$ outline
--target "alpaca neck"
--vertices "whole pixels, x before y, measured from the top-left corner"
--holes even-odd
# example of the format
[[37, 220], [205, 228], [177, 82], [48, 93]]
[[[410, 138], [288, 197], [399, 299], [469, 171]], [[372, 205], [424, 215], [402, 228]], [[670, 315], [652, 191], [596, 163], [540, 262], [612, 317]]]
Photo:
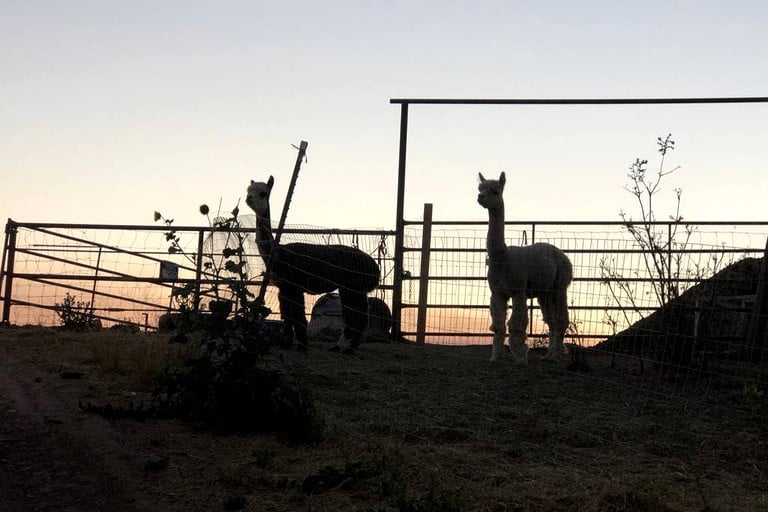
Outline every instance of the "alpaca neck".
[[493, 259], [497, 257], [502, 257], [506, 251], [507, 247], [504, 239], [505, 235], [505, 223], [504, 208], [502, 204], [499, 208], [489, 209], [489, 218], [487, 239], [486, 246], [489, 258]]
[[271, 255], [275, 240], [272, 233], [270, 213], [268, 209], [264, 215], [257, 215], [256, 226], [256, 244], [260, 255], [266, 264]]

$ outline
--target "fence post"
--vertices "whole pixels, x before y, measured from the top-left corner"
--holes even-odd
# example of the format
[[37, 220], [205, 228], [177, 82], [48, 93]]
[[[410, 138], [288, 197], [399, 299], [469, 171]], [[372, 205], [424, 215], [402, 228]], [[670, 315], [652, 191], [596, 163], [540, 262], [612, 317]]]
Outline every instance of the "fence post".
[[193, 308], [195, 312], [199, 312], [201, 289], [201, 281], [204, 240], [205, 231], [201, 230], [198, 233], [198, 243], [196, 259], [195, 282], [195, 288], [193, 302]]
[[[534, 319], [535, 301], [533, 297], [527, 299], [528, 303], [528, 320], [527, 337], [533, 337], [534, 331]], [[536, 224], [534, 221], [531, 225], [531, 239], [530, 243], [535, 245], [536, 241]], [[528, 245], [527, 236], [524, 236], [524, 240], [522, 245]], [[523, 233], [525, 234], [525, 230]]]
[[402, 307], [402, 289], [404, 273], [404, 231], [405, 227], [404, 212], [405, 183], [408, 116], [408, 103], [402, 103], [401, 108], [398, 168], [398, 180], [396, 206], [395, 247], [393, 271], [393, 291], [392, 308], [393, 324], [391, 336], [393, 341], [400, 341], [402, 337], [401, 321]]
[[99, 247], [95, 271], [94, 272], [93, 286], [92, 289], [90, 306], [91, 312], [95, 312], [95, 301], [98, 278], [103, 247]]
[[668, 282], [665, 286], [667, 291], [666, 300], [668, 302], [672, 299], [677, 297], [677, 292], [673, 293], [673, 287], [678, 289], [678, 286], [672, 282], [673, 271], [672, 268], [672, 253], [673, 245], [672, 224], [668, 222], [668, 235], [667, 258], [667, 269], [666, 276], [663, 278]]
[[416, 344], [425, 344], [425, 338], [427, 311], [429, 275], [431, 247], [432, 215], [433, 205], [429, 203], [425, 203], [423, 213], [422, 244], [420, 260], [421, 258], [421, 263], [419, 279], [419, 289]]
[[[15, 257], [16, 243], [16, 237], [18, 229], [17, 224], [9, 218], [6, 225], [5, 236], [6, 241], [4, 245], [2, 267], [0, 267], [0, 272], [3, 272], [5, 276], [5, 286], [3, 298], [2, 324], [10, 324], [10, 311], [11, 307]], [[4, 270], [7, 260], [7, 271]], [[2, 284], [2, 278], [0, 278], [0, 284]]]
[[749, 352], [748, 357], [751, 362], [758, 362], [758, 361], [752, 361], [757, 350], [760, 354], [759, 361], [761, 365], [765, 359], [765, 353], [768, 348], [766, 341], [768, 337], [768, 301], [765, 300], [768, 295], [768, 239], [761, 263], [752, 315], [750, 321], [747, 336], [745, 349]]

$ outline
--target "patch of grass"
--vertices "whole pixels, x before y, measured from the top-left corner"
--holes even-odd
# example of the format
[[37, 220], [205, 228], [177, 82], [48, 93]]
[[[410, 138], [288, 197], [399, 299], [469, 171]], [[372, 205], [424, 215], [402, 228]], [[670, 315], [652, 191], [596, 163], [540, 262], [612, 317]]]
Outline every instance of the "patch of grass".
[[167, 336], [154, 333], [117, 333], [106, 330], [95, 332], [72, 333], [60, 328], [9, 328], [0, 330], [0, 343], [14, 355], [53, 373], [76, 371], [88, 376], [108, 376], [115, 380], [115, 385], [122, 386], [124, 390], [147, 392], [151, 390], [158, 372], [167, 365], [182, 361], [189, 355], [189, 348], [181, 345], [168, 344]]
[[107, 374], [115, 374], [128, 376], [136, 388], [143, 391], [151, 390], [160, 371], [166, 366], [179, 363], [190, 356], [191, 348], [180, 344], [170, 344], [162, 335], [150, 334], [129, 335], [125, 334], [109, 341], [98, 339], [91, 340], [85, 348], [92, 354], [92, 362], [99, 372]]

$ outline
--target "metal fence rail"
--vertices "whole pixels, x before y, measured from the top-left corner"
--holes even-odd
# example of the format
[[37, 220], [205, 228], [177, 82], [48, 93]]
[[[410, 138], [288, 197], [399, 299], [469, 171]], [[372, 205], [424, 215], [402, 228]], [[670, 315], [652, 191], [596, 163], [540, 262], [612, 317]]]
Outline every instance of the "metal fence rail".
[[[486, 343], [490, 341], [488, 303], [490, 294], [486, 284], [485, 253], [486, 222], [432, 221], [426, 213], [423, 221], [406, 221], [403, 252], [403, 295], [401, 299], [401, 327], [403, 336], [426, 342], [451, 344]], [[569, 291], [569, 306], [572, 322], [571, 337], [580, 343], [590, 345], [626, 328], [638, 320], [658, 309], [660, 305], [651, 292], [660, 277], [647, 270], [642, 260], [647, 254], [632, 237], [625, 222], [602, 221], [526, 221], [506, 223], [508, 243], [522, 245], [543, 241], [559, 246], [573, 260], [574, 278]], [[747, 258], [763, 258], [768, 222], [686, 222], [695, 235], [684, 244], [668, 243], [670, 257], [680, 258], [678, 273], [672, 277], [672, 285], [682, 292], [709, 278], [732, 263]], [[537, 304], [531, 300], [528, 335], [536, 340], [547, 337], [546, 326], [540, 317]], [[739, 296], [728, 308], [747, 317], [752, 313], [752, 298]], [[633, 290], [634, 297], [612, 297], [609, 287], [620, 284]], [[652, 227], [663, 233], [673, 233], [674, 222], [652, 222]], [[744, 341], [745, 331], [733, 332], [733, 341]]]
[[[171, 309], [170, 293], [175, 287], [194, 282], [203, 304], [214, 296], [204, 290], [210, 285], [226, 283], [203, 268], [203, 263], [215, 255], [208, 243], [212, 234], [211, 227], [187, 226], [174, 227], [186, 254], [168, 253], [167, 226], [96, 225], [21, 223], [9, 220], [7, 224], [0, 281], [3, 322], [55, 324], [56, 305], [68, 292], [89, 303], [98, 318], [107, 323], [126, 323], [153, 329], [159, 316]], [[379, 259], [383, 273], [382, 287], [376, 293], [389, 304], [400, 302], [400, 336], [419, 341], [447, 344], [487, 343], [490, 339], [485, 259], [486, 223], [477, 221], [433, 221], [425, 215], [425, 221], [407, 221], [404, 237], [401, 297], [393, 296], [393, 268], [398, 265], [386, 251], [386, 239], [393, 236], [393, 231], [286, 228], [284, 240], [355, 244]], [[528, 221], [507, 223], [508, 243], [522, 245], [544, 240], [560, 247], [573, 260], [575, 276], [569, 291], [572, 324], [571, 336], [586, 344], [594, 344], [659, 308], [649, 291], [658, 277], [643, 271], [644, 251], [633, 240], [624, 222]], [[763, 255], [768, 222], [685, 222], [695, 234], [684, 247], [670, 244], [670, 253], [682, 256], [680, 273], [674, 277], [674, 285], [684, 291], [737, 260]], [[254, 246], [245, 247], [254, 291], [260, 284], [263, 267]], [[547, 335], [535, 302], [530, 307], [529, 336], [536, 340]], [[635, 291], [633, 300], [611, 296], [609, 286], [619, 282]], [[751, 312], [750, 298], [736, 298], [729, 308], [748, 317]], [[178, 267], [178, 275], [171, 280], [160, 276], [160, 266], [171, 261]], [[662, 232], [671, 233], [670, 222], [653, 223]], [[277, 314], [276, 297], [267, 295], [268, 305]], [[744, 339], [744, 332], [733, 332], [734, 339]]]
[[[390, 104], [398, 105], [400, 111], [398, 161], [395, 227], [395, 261], [393, 289], [393, 306], [394, 326], [397, 331], [403, 323], [400, 315], [404, 308], [400, 301], [403, 295], [403, 287], [407, 285], [407, 274], [404, 268], [405, 230], [408, 224], [404, 214], [408, 146], [409, 110], [410, 105], [424, 106], [429, 105], [447, 106], [452, 105], [487, 105], [513, 107], [528, 106], [596, 106], [625, 105], [712, 105], [735, 104], [768, 104], [768, 96], [749, 96], [747, 97], [697, 97], [637, 98], [427, 98], [390, 98]], [[396, 337], [401, 333], [395, 332]]]
[[[167, 226], [114, 225], [15, 222], [9, 219], [6, 225], [0, 280], [3, 323], [20, 323], [52, 325], [57, 322], [57, 306], [68, 293], [93, 311], [94, 317], [107, 324], [127, 324], [147, 329], [156, 327], [159, 316], [172, 309], [171, 292], [177, 287], [192, 283], [195, 289], [194, 306], [203, 309], [207, 301], [216, 298], [211, 288], [218, 285], [223, 292], [231, 276], [224, 271], [212, 272], [205, 262], [222, 264], [221, 249], [216, 247], [215, 237], [222, 233], [209, 227], [191, 226], [174, 226], [172, 230], [180, 241], [182, 252], [170, 252], [166, 235], [171, 229]], [[311, 241], [315, 243], [344, 243], [358, 246], [378, 259], [384, 275], [379, 294], [386, 299], [391, 291], [391, 258], [386, 253], [386, 238], [393, 233], [385, 230], [349, 230], [291, 227], [284, 230], [284, 241]], [[250, 239], [245, 239], [250, 287], [257, 291], [262, 281], [263, 263]], [[278, 313], [276, 294], [271, 289], [266, 298], [268, 306]], [[161, 275], [161, 268], [170, 263], [177, 272], [171, 277]], [[250, 228], [234, 230], [249, 235]]]

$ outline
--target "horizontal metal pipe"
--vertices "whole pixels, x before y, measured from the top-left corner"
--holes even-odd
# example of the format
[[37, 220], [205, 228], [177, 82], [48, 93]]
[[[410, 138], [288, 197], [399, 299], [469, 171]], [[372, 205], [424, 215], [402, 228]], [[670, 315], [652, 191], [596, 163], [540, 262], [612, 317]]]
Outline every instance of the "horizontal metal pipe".
[[390, 99], [390, 104], [424, 104], [443, 105], [447, 104], [470, 105], [617, 105], [640, 104], [701, 104], [746, 103], [763, 103], [768, 102], [768, 97], [706, 97], [702, 98], [688, 97], [681, 98], [593, 98], [577, 99], [555, 98], [503, 99], [499, 98], [477, 99], [466, 98], [462, 99], [456, 98], [435, 99], [423, 98], [396, 98]]

